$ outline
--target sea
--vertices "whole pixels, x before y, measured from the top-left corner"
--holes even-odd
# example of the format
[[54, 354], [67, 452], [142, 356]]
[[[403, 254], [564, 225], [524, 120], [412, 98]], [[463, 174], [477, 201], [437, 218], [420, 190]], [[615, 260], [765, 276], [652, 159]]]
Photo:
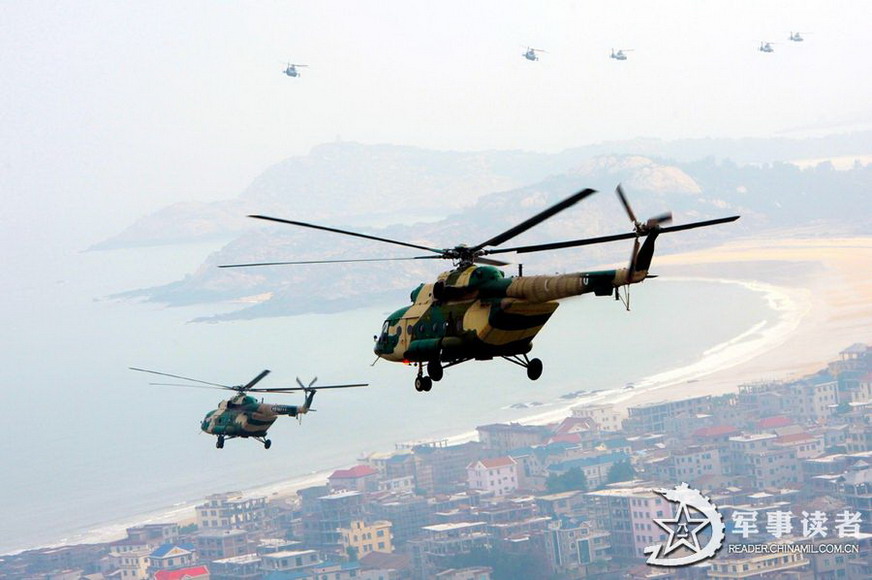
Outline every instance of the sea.
[[[396, 444], [467, 437], [477, 425], [546, 416], [574, 404], [617, 401], [637, 389], [662, 388], [692, 396], [696, 380], [767, 347], [791, 329], [797, 309], [776, 287], [727, 280], [658, 278], [633, 287], [630, 312], [612, 298], [585, 297], [566, 300], [536, 339], [532, 355], [544, 360], [544, 373], [538, 381], [528, 381], [523, 369], [501, 360], [468, 363], [451, 368], [428, 394], [413, 390], [414, 368], [375, 359], [371, 343], [386, 315], [404, 304], [385, 303], [333, 314], [313, 314], [212, 324], [190, 322], [196, 318], [240, 308], [239, 302], [173, 308], [150, 302], [107, 299], [117, 292], [175, 281], [194, 270], [217, 245], [192, 245], [93, 252], [62, 248], [38, 261], [23, 260], [4, 280], [0, 414], [4, 427], [0, 443], [0, 554], [53, 545], [107, 541], [123, 537], [125, 526], [172, 519], [214, 492], [259, 490], [288, 480], [317, 480], [319, 474], [354, 465], [364, 454], [393, 450]], [[313, 412], [302, 419], [278, 420], [270, 432], [271, 450], [249, 440], [231, 440], [219, 451], [213, 437], [199, 432], [199, 421], [227, 395], [223, 391], [151, 385], [160, 379], [127, 368], [141, 367], [228, 385], [244, 384], [265, 368], [272, 371], [260, 386], [283, 387], [318, 377], [318, 384], [367, 382], [366, 388], [318, 392]], [[267, 396], [268, 401], [299, 404], [301, 395]], [[587, 392], [573, 401], [564, 397], [579, 390]]]

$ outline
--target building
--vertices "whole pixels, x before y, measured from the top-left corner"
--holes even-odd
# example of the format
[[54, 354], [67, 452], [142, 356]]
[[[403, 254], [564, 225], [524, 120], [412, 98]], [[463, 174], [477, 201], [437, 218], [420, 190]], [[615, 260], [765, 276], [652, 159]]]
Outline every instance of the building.
[[665, 533], [655, 522], [655, 518], [672, 516], [672, 509], [666, 500], [652, 491], [653, 485], [641, 485], [638, 480], [587, 493], [587, 497], [591, 499], [596, 528], [610, 532], [610, 541], [613, 558], [634, 559], [645, 558], [644, 548], [665, 541], [667, 537]]
[[259, 531], [264, 529], [267, 525], [266, 497], [244, 498], [240, 492], [229, 492], [208, 496], [205, 504], [199, 505], [195, 507], [198, 530], [204, 530], [234, 528], [244, 529], [250, 531]]
[[350, 548], [359, 558], [375, 551], [389, 553], [393, 552], [391, 529], [392, 525], [389, 521], [381, 520], [368, 524], [361, 520], [351, 522], [350, 528], [339, 528], [340, 542], [347, 552]]
[[629, 461], [629, 456], [620, 450], [616, 452], [596, 453], [586, 453], [585, 456], [554, 463], [548, 467], [549, 474], [562, 474], [574, 468], [580, 469], [584, 474], [588, 488], [599, 487], [608, 483], [608, 474], [613, 465], [620, 462]]
[[801, 423], [808, 425], [817, 424], [825, 424], [829, 418], [834, 415], [838, 404], [838, 381], [830, 380], [828, 376], [820, 376], [787, 385], [787, 395], [784, 400], [784, 409], [786, 413]]
[[346, 490], [364, 492], [376, 491], [378, 488], [379, 472], [375, 469], [367, 465], [359, 465], [350, 469], [336, 470], [329, 476], [328, 480], [330, 488], [335, 491]]
[[159, 547], [150, 554], [148, 558], [149, 564], [148, 570], [150, 574], [154, 574], [159, 571], [164, 570], [172, 570], [192, 567], [197, 561], [197, 556], [195, 546], [188, 544], [166, 544]]
[[702, 396], [688, 399], [650, 403], [628, 408], [628, 417], [623, 423], [623, 430], [635, 433], [663, 433], [666, 429], [667, 421], [682, 418], [689, 418], [701, 414], [709, 414], [711, 410], [710, 396]]
[[709, 476], [719, 476], [725, 474], [721, 462], [721, 452], [719, 448], [713, 445], [702, 446], [693, 445], [691, 446], [669, 450], [666, 456], [651, 465], [654, 474], [658, 480], [669, 483], [676, 483], [685, 482], [692, 484], [697, 480]]
[[466, 469], [469, 464], [484, 455], [482, 443], [472, 442], [456, 445], [449, 445], [443, 441], [413, 446], [415, 465], [416, 482], [418, 489], [428, 494], [434, 494], [453, 493], [462, 489], [462, 484], [465, 480]]
[[431, 523], [432, 508], [425, 497], [413, 495], [403, 495], [394, 497], [389, 497], [370, 503], [368, 508], [374, 518], [381, 520], [386, 520], [392, 522], [392, 540], [395, 546], [404, 544], [408, 541], [421, 533], [421, 527]]
[[144, 580], [148, 578], [149, 556], [157, 546], [141, 539], [128, 539], [109, 544], [109, 561], [112, 568], [119, 571], [121, 580]]
[[[800, 553], [787, 551], [761, 554], [732, 554], [722, 551], [711, 562], [708, 574], [708, 578], [725, 580], [740, 579], [794, 578], [813, 578], [809, 569], [809, 561]], [[793, 543], [790, 539], [771, 543], [776, 544]], [[790, 575], [804, 570], [807, 575]]]
[[180, 532], [178, 523], [165, 523], [163, 524], [151, 524], [132, 527], [126, 530], [127, 536], [131, 541], [147, 543], [157, 546], [178, 541]]
[[249, 532], [242, 529], [214, 529], [199, 532], [193, 537], [199, 558], [203, 560], [214, 560], [230, 558], [247, 554], [253, 552], [249, 542]]
[[485, 450], [503, 454], [515, 449], [543, 444], [551, 435], [551, 431], [545, 426], [522, 425], [517, 423], [493, 424], [476, 427], [480, 441]]
[[611, 559], [610, 550], [609, 533], [598, 529], [590, 522], [563, 517], [551, 523], [545, 536], [545, 543], [548, 560], [552, 573], [558, 576], [569, 575], [576, 577], [586, 577], [591, 569], [600, 567]]
[[426, 526], [422, 528], [423, 535], [418, 539], [409, 541], [409, 546], [412, 554], [414, 577], [419, 580], [431, 579], [436, 572], [449, 569], [450, 563], [457, 554], [466, 554], [476, 549], [485, 549], [491, 546], [491, 537], [485, 530], [487, 522], [479, 521], [474, 521]]
[[597, 405], [582, 405], [573, 407], [572, 412], [573, 417], [587, 418], [593, 420], [600, 431], [615, 432], [622, 431], [622, 415], [616, 411], [613, 405], [605, 404], [599, 404]]
[[362, 493], [355, 491], [342, 491], [316, 497], [303, 497], [303, 539], [307, 546], [330, 550], [341, 550], [339, 528], [350, 528], [352, 523], [363, 519], [364, 498]]
[[852, 511], [861, 513], [861, 531], [865, 533], [872, 533], [872, 468], [852, 471], [846, 473], [838, 479], [840, 495]]
[[296, 550], [294, 551], [283, 551], [266, 554], [261, 555], [262, 567], [262, 571], [266, 574], [277, 572], [290, 572], [299, 573], [306, 570], [310, 570], [317, 565], [322, 563], [315, 550]]
[[498, 496], [510, 494], [518, 489], [518, 475], [517, 462], [511, 457], [506, 456], [490, 459], [482, 459], [467, 465], [467, 481], [470, 489], [493, 493]]
[[223, 559], [213, 561], [209, 566], [211, 573], [211, 580], [259, 580], [262, 575], [262, 561], [260, 556], [256, 554], [247, 554], [239, 556]]

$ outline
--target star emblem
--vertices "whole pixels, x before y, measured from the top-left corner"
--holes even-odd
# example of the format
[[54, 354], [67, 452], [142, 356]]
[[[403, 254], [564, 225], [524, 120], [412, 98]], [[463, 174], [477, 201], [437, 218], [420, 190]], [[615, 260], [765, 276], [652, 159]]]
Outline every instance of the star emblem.
[[683, 546], [695, 553], [700, 553], [698, 534], [711, 522], [707, 519], [698, 519], [692, 518], [686, 503], [682, 502], [676, 515], [672, 518], [654, 519], [655, 523], [668, 533], [669, 537], [667, 541], [662, 555], [665, 556]]

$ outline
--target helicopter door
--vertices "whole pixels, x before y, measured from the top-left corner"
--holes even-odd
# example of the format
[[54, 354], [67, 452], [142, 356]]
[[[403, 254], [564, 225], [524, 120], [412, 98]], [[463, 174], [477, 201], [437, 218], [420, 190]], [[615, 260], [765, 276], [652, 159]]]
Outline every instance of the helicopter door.
[[405, 353], [408, 349], [413, 338], [419, 316], [407, 316], [400, 319], [399, 326], [399, 340], [397, 346], [397, 352], [401, 354]]

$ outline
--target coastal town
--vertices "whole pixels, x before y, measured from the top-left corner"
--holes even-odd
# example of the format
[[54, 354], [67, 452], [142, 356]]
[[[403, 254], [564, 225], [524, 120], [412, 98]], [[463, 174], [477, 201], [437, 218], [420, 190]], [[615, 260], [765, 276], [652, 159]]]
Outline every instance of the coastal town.
[[[585, 404], [586, 391], [566, 394], [577, 403], [563, 420], [545, 425], [512, 423], [477, 425], [477, 440], [460, 443], [437, 441], [397, 444], [393, 450], [368, 455], [332, 473], [323, 484], [269, 497], [231, 491], [206, 497], [189, 521], [155, 523], [128, 528], [125, 537], [109, 543], [55, 546], [0, 557], [0, 578], [68, 580], [97, 579], [401, 580], [578, 579], [732, 579], [736, 578], [847, 579], [872, 578], [872, 347], [858, 343], [844, 349], [826, 368], [798, 379], [739, 384], [726, 394], [693, 396], [695, 383], [686, 384], [685, 397], [627, 405]], [[673, 514], [667, 490], [685, 484], [719, 512], [725, 539], [717, 552], [690, 565], [654, 566], [646, 563], [653, 545], [674, 540], [662, 518]], [[700, 552], [696, 535], [684, 547]]]

